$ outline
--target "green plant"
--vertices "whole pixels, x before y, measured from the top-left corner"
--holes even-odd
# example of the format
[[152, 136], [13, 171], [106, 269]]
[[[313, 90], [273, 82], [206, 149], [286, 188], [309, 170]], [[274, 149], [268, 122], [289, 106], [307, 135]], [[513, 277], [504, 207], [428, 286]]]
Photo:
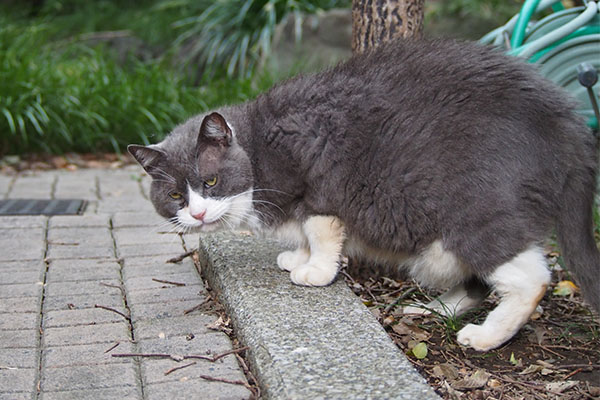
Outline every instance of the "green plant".
[[[349, 5], [349, 0], [219, 0], [203, 3], [207, 6], [200, 14], [177, 21], [173, 26], [183, 31], [174, 42], [178, 45], [186, 47], [186, 62], [192, 61], [212, 75], [223, 68], [228, 76], [248, 77], [260, 60], [269, 55], [275, 26], [279, 22], [286, 16], [292, 14], [300, 21], [300, 12], [316, 12], [320, 10]], [[300, 23], [296, 32], [300, 36]], [[175, 2], [184, 5], [187, 1]], [[169, 4], [175, 0], [169, 0]]]
[[177, 124], [189, 116], [214, 106], [251, 97], [272, 84], [268, 78], [251, 83], [247, 80], [222, 82], [218, 80], [210, 83], [218, 89], [190, 87], [183, 76], [159, 61], [148, 63], [131, 60], [127, 66], [121, 66], [102, 48], [89, 48], [75, 43], [62, 48], [47, 40], [57, 27], [46, 21], [24, 25], [0, 17], [0, 154], [40, 151], [55, 153], [70, 151], [119, 151], [129, 143], [148, 143], [158, 141]]

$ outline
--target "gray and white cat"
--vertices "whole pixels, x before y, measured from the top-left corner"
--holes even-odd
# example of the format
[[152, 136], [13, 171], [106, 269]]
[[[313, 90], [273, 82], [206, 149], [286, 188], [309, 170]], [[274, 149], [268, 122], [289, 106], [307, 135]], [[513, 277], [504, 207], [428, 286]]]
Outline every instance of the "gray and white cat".
[[541, 245], [555, 227], [567, 266], [575, 273], [587, 299], [597, 311], [600, 307], [600, 256], [594, 240], [592, 215], [597, 164], [596, 141], [564, 93], [537, 75], [530, 66], [481, 46], [447, 41], [403, 41], [386, 45], [321, 73], [294, 78], [278, 85], [255, 100], [192, 118], [178, 127], [161, 143], [149, 146], [130, 145], [128, 149], [152, 178], [151, 199], [158, 213], [183, 228], [202, 232], [245, 225], [255, 230], [273, 232], [296, 243], [298, 249], [281, 253], [277, 260], [279, 267], [290, 272], [292, 281], [300, 285], [325, 286], [335, 279], [341, 254], [365, 257], [404, 268], [423, 285], [451, 288], [449, 292], [428, 306], [459, 314], [481, 302], [487, 285], [497, 292], [501, 301], [481, 325], [469, 324], [458, 332], [458, 342], [482, 351], [498, 347], [512, 337], [528, 319], [545, 292], [551, 278]]

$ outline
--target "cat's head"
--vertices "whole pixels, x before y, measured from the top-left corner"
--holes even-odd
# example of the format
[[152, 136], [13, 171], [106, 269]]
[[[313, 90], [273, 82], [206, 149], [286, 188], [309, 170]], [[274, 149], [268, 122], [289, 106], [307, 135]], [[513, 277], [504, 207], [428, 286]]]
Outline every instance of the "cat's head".
[[221, 228], [235, 228], [244, 222], [252, 226], [254, 222], [252, 200], [253, 177], [250, 161], [246, 153], [237, 142], [230, 127], [222, 115], [214, 112], [202, 118], [194, 118], [177, 128], [161, 143], [149, 146], [131, 145], [127, 149], [152, 178], [150, 197], [157, 212], [178, 226], [183, 231], [210, 231]]

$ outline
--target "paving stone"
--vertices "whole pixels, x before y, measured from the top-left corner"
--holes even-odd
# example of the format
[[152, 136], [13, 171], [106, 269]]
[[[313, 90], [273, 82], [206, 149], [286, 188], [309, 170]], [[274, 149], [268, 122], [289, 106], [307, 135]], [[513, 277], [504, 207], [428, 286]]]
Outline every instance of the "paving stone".
[[21, 392], [17, 393], [15, 392], [11, 393], [7, 392], [2, 392], [0, 388], [0, 400], [30, 400], [35, 399], [35, 394], [32, 390], [31, 394], [30, 392]]
[[45, 237], [43, 228], [27, 228], [25, 229], [19, 228], [17, 229], [0, 229], [0, 262], [7, 261], [40, 260], [43, 258], [46, 246], [44, 241]]
[[109, 343], [119, 341], [128, 341], [130, 338], [128, 324], [124, 323], [112, 323], [108, 324], [103, 324], [87, 325], [72, 327], [50, 328], [44, 330], [43, 342], [45, 346], [64, 346], [82, 344]]
[[121, 267], [115, 260], [109, 259], [82, 260], [74, 259], [56, 260], [51, 261], [46, 277], [46, 282], [50, 283], [59, 282], [67, 282], [74, 281], [78, 282], [87, 281], [116, 281], [120, 279], [120, 273]]
[[0, 285], [0, 298], [7, 298], [30, 297], [37, 297], [41, 296], [43, 284], [41, 281], [36, 283], [28, 283]]
[[[120, 290], [115, 288], [107, 288], [113, 290], [112, 292], [103, 293], [85, 294], [75, 295], [67, 293], [50, 297], [46, 297], [44, 300], [44, 312], [47, 312], [55, 310], [65, 310], [75, 308], [80, 309], [93, 308], [95, 304], [98, 304], [109, 307], [123, 307], [123, 298]], [[2, 300], [0, 299], [0, 305]]]
[[218, 382], [208, 382], [199, 378], [194, 380], [188, 380], [168, 382], [154, 384], [150, 384], [145, 387], [145, 395], [147, 400], [163, 400], [171, 397], [177, 393], [196, 394], [202, 394], [202, 398], [214, 400], [233, 400], [250, 399], [251, 393], [246, 387], [239, 385], [234, 385]]
[[[98, 308], [88, 308], [86, 309], [74, 309], [50, 311], [45, 313], [43, 323], [44, 329], [55, 327], [60, 327], [86, 325], [111, 323], [116, 322], [121, 322], [125, 321], [124, 317], [116, 313], [109, 310]], [[116, 310], [127, 315], [127, 310], [123, 307], [110, 307]]]
[[217, 316], [200, 315], [192, 316], [188, 315], [183, 317], [176, 317], [153, 320], [134, 321], [134, 329], [136, 340], [161, 338], [163, 337], [168, 338], [178, 336], [184, 337], [192, 333], [194, 336], [203, 335], [212, 332], [206, 327], [217, 320]]
[[38, 334], [39, 330], [37, 329], [11, 330], [0, 330], [0, 349], [21, 348], [36, 348], [38, 341]]
[[[213, 356], [221, 354], [232, 349], [232, 345], [230, 340], [227, 335], [222, 332], [216, 331], [209, 331], [205, 334], [201, 335], [195, 335], [192, 339], [188, 334], [162, 338], [144, 339], [138, 340], [138, 345], [141, 353], [157, 353], [183, 355], [194, 355]], [[221, 359], [230, 359], [235, 360], [235, 356], [229, 355]]]
[[41, 301], [40, 297], [23, 297], [21, 298], [0, 298], [0, 313], [34, 313], [39, 312], [40, 302]]
[[89, 199], [97, 199], [96, 186], [95, 178], [94, 174], [85, 174], [69, 172], [57, 173], [57, 181], [55, 185], [54, 194], [56, 198], [79, 198], [88, 200]]
[[206, 290], [203, 285], [198, 284], [196, 285], [188, 285], [181, 287], [168, 287], [157, 289], [127, 291], [128, 300], [132, 306], [133, 305], [144, 303], [169, 302], [173, 301], [194, 300], [202, 301], [206, 294]]
[[70, 391], [44, 392], [39, 399], [43, 400], [79, 400], [83, 399], [106, 400], [113, 400], [117, 399], [122, 400], [135, 400], [142, 399], [141, 392], [137, 386], [124, 386], [120, 387], [101, 389], [74, 390]]
[[37, 369], [31, 368], [22, 368], [14, 370], [10, 369], [4, 369], [0, 370], [0, 390], [8, 392], [31, 392], [34, 387], [34, 383], [36, 376]]
[[143, 198], [142, 199], [141, 194], [139, 198], [110, 198], [101, 200], [99, 203], [96, 211], [99, 213], [110, 213], [119, 210], [123, 212], [144, 211], [148, 213], [148, 214], [156, 212], [150, 201]]
[[16, 284], [33, 283], [42, 282], [44, 269], [41, 264], [42, 263], [37, 263], [37, 268], [35, 269], [21, 271], [17, 270], [12, 270], [5, 269], [0, 264], [0, 281], [4, 284]]
[[0, 198], [2, 198], [6, 196], [7, 195], [10, 188], [12, 181], [17, 178], [16, 177], [4, 175], [0, 175]]
[[150, 192], [152, 180], [147, 174], [142, 175], [141, 183], [141, 187], [142, 191], [146, 198], [150, 199]]
[[[13, 368], [37, 368], [37, 362], [39, 351], [37, 348], [12, 348], [8, 349], [4, 348], [0, 350], [0, 365], [4, 367]], [[2, 390], [0, 386], [0, 391]]]
[[131, 353], [135, 351], [134, 345], [128, 341], [120, 341], [118, 346], [114, 349], [110, 350], [117, 342], [112, 343], [90, 344], [50, 347], [43, 350], [43, 362], [44, 368], [49, 368], [82, 365], [109, 364], [127, 364], [134, 363], [134, 359], [130, 358], [112, 357], [112, 354], [123, 353]]
[[72, 295], [80, 295], [84, 294], [88, 295], [100, 293], [120, 293], [120, 288], [112, 286], [119, 286], [120, 284], [119, 280], [111, 279], [113, 280], [93, 281], [67, 282], [55, 282], [47, 283], [45, 293], [46, 297], [53, 297], [67, 294]]
[[171, 224], [167, 225], [167, 221], [165, 219], [154, 212], [142, 211], [133, 211], [131, 212], [116, 212], [112, 218], [112, 224], [113, 228], [117, 229], [125, 227], [148, 227], [151, 229], [156, 229], [160, 227], [165, 227], [170, 228]]
[[49, 245], [47, 258], [50, 260], [61, 259], [114, 259], [114, 250], [112, 245], [108, 246], [94, 246], [85, 244], [87, 245], [70, 246], [60, 245]]
[[9, 330], [30, 329], [34, 329], [39, 327], [38, 313], [0, 313], [0, 330]]
[[28, 392], [11, 393], [7, 393], [0, 391], [0, 400], [30, 400], [35, 399], [35, 392], [28, 393]]
[[67, 246], [73, 246], [108, 247], [113, 247], [113, 240], [109, 229], [97, 227], [78, 227], [74, 228], [62, 228], [50, 229], [48, 233], [48, 245]]
[[93, 227], [102, 228], [110, 228], [110, 214], [104, 214], [99, 215], [95, 214], [83, 214], [85, 215], [52, 216], [49, 220], [49, 229], [62, 228], [69, 228], [84, 227], [89, 228]]
[[[157, 319], [175, 317], [180, 317], [185, 315], [184, 312], [193, 308], [201, 304], [205, 300], [203, 299], [180, 301], [175, 301], [151, 303], [134, 304], [130, 306], [131, 310], [132, 318], [137, 321], [149, 319]], [[186, 315], [191, 315], [202, 314], [200, 311], [193, 311]]]
[[22, 229], [41, 228], [45, 228], [47, 221], [48, 217], [44, 216], [0, 216], [0, 229]]
[[[125, 279], [125, 284], [128, 290], [129, 291], [148, 290], [153, 289], [158, 290], [177, 286], [182, 287], [192, 285], [197, 285], [201, 284], [201, 280], [196, 272], [189, 272], [185, 273], [168, 275], [168, 278], [159, 274], [152, 274], [150, 273], [144, 276], [129, 278]], [[152, 280], [154, 279], [170, 281], [176, 283], [182, 284], [185, 286], [181, 286]]]
[[[246, 381], [245, 375], [241, 372], [235, 356], [229, 356], [213, 363], [206, 360], [200, 360], [190, 359], [179, 362], [167, 359], [146, 359], [142, 360], [142, 370], [145, 385], [166, 382], [174, 382], [182, 380], [199, 379], [201, 375], [205, 375], [217, 378], [223, 378], [233, 380]], [[187, 364], [195, 361], [195, 364], [165, 376], [165, 372], [172, 368]], [[172, 353], [176, 355], [182, 353]]]
[[51, 199], [52, 187], [55, 179], [55, 174], [47, 172], [36, 173], [26, 176], [19, 176], [13, 184], [10, 194], [10, 198], [24, 198], [47, 199]]
[[156, 256], [152, 257], [129, 257], [124, 260], [124, 266], [122, 272], [125, 279], [144, 276], [167, 276], [190, 272], [196, 272], [196, 269], [190, 257], [188, 257], [178, 263], [167, 263], [168, 256]]
[[181, 246], [181, 241], [179, 237], [175, 232], [171, 233], [171, 227], [165, 227], [165, 229], [155, 229], [147, 227], [128, 227], [126, 228], [120, 228], [113, 231], [117, 245], [117, 246], [132, 245], [145, 245], [159, 243], [170, 244], [172, 243]]
[[[40, 271], [44, 271], [46, 267], [44, 262], [40, 260], [18, 260], [14, 261], [3, 261], [0, 265], [0, 273], [5, 271], [10, 272], [17, 272]], [[8, 282], [1, 281], [4, 283], [12, 283], [7, 281]], [[13, 282], [16, 283], [22, 283], [20, 282]]]
[[41, 387], [44, 392], [53, 391], [78, 390], [110, 388], [110, 387], [128, 385], [126, 386], [136, 387], [136, 379], [135, 368], [133, 364], [130, 363], [126, 364], [120, 364], [81, 366], [47, 368], [44, 370]]
[[180, 241], [178, 242], [171, 241], [171, 242], [162, 243], [142, 244], [126, 245], [118, 246], [118, 255], [122, 258], [159, 255], [167, 255], [171, 257], [175, 257], [185, 252]]

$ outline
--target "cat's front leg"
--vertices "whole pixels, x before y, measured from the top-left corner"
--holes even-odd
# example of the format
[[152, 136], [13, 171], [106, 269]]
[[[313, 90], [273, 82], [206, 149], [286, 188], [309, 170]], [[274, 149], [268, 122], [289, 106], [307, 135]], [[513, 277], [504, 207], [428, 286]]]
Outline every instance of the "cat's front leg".
[[338, 218], [330, 216], [314, 216], [308, 218], [304, 223], [302, 227], [303, 231], [307, 238], [310, 250], [309, 258], [305, 263], [293, 269], [290, 274], [292, 282], [299, 285], [314, 286], [324, 286], [330, 284], [334, 279], [338, 271], [338, 266], [345, 236], [345, 230], [343, 224]]
[[300, 247], [295, 250], [291, 251], [285, 251], [279, 254], [277, 258], [277, 263], [279, 267], [283, 270], [290, 271], [290, 272], [299, 266], [307, 263], [310, 257], [310, 252], [308, 248]]

